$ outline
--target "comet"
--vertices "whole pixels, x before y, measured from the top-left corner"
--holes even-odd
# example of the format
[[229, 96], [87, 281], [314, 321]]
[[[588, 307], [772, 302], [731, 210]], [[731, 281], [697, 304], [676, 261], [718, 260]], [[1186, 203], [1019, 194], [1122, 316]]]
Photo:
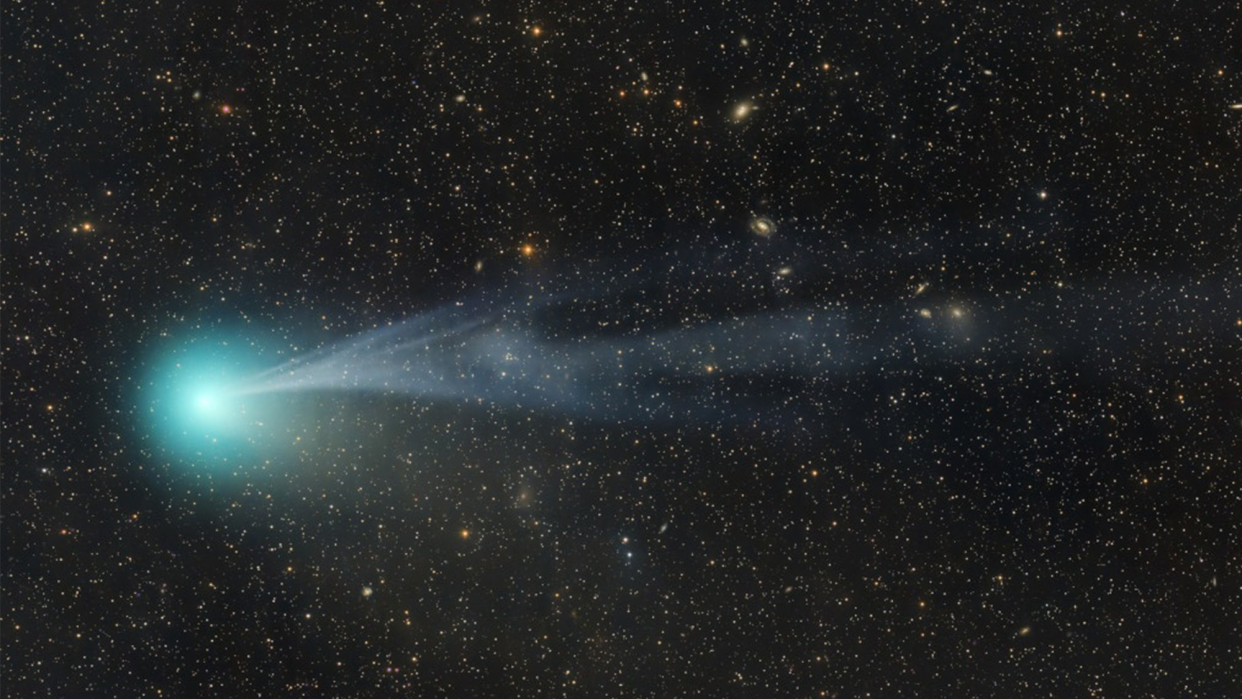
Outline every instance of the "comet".
[[[613, 270], [592, 282], [586, 275], [559, 275], [560, 283], [476, 293], [299, 353], [254, 342], [205, 341], [174, 353], [148, 384], [152, 398], [148, 406], [165, 444], [196, 459], [221, 463], [265, 442], [295, 442], [308, 428], [297, 426], [302, 406], [327, 394], [367, 394], [420, 403], [443, 403], [612, 424], [718, 428], [811, 429], [833, 406], [833, 392], [861, 377], [959, 366], [964, 357], [986, 357], [988, 362], [1027, 366], [1054, 352], [1061, 358], [1079, 357], [1103, 370], [1125, 363], [1100, 359], [1125, 354], [1136, 335], [1127, 318], [1164, 315], [1166, 292], [1134, 284], [1133, 294], [1120, 294], [1115, 279], [1095, 290], [1081, 285], [1070, 298], [1060, 287], [1017, 305], [982, 297], [944, 296], [922, 281], [913, 292], [897, 287], [886, 301], [809, 303], [790, 292], [800, 281], [784, 272], [787, 250], [771, 252], [771, 244], [744, 248], [754, 270], [725, 257], [692, 266], [688, 275], [671, 263], [665, 285], [625, 279]], [[751, 301], [737, 294], [771, 283], [769, 301]], [[993, 337], [1031, 337], [1031, 344], [996, 345]], [[1132, 298], [1128, 310], [1119, 310], [1116, 298]], [[771, 253], [767, 269], [753, 256]], [[1202, 328], [1204, 338], [1224, 331]]]

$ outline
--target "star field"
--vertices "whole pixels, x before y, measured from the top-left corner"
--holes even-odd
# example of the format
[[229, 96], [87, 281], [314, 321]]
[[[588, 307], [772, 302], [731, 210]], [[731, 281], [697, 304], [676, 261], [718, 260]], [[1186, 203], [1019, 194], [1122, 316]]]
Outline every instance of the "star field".
[[[0, 691], [5, 697], [1232, 697], [1242, 690], [1242, 21], [1237, 4], [821, 3], [404, 3], [41, 3], [13, 0], [4, 6], [0, 218], [3, 352]], [[408, 334], [449, 315], [472, 333], [415, 345]]]

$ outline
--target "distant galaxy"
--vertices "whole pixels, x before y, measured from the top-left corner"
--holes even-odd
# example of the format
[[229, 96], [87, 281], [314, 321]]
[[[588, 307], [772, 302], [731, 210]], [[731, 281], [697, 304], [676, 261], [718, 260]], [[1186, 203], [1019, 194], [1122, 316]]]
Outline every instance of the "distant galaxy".
[[769, 218], [760, 216], [751, 219], [749, 226], [752, 233], [762, 237], [771, 237], [777, 230], [777, 224]]

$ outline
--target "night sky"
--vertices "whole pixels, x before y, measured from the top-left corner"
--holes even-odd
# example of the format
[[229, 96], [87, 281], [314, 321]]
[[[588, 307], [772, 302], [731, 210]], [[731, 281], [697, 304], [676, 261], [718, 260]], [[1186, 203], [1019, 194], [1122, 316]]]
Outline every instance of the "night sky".
[[59, 3], [7, 1], [2, 34], [3, 535], [0, 691], [7, 697], [1228, 697], [1242, 695], [1242, 13], [1239, 3], [673, 2], [250, 2]]

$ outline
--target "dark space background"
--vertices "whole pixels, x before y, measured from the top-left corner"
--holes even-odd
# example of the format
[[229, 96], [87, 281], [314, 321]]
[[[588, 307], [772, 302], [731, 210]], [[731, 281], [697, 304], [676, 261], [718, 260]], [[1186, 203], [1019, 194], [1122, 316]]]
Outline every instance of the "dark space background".
[[[3, 535], [2, 691], [5, 697], [1231, 697], [1242, 690], [1242, 7], [1237, 3], [802, 3], [450, 2], [58, 3], [6, 2], [2, 33]], [[386, 395], [315, 395], [286, 449], [220, 464], [196, 463], [159, 442], [143, 397], [153, 364], [188, 343], [254, 337], [286, 358], [468, 294], [600, 287], [671, 253], [690, 262], [665, 295], [700, 322], [756, 309], [827, 308], [874, 316], [889, 344], [856, 371], [771, 388], [799, 410], [783, 424], [654, 424]], [[956, 319], [971, 322], [972, 344], [921, 363], [901, 348], [931, 341]], [[593, 303], [590, 319], [628, 312], [621, 295]]]

